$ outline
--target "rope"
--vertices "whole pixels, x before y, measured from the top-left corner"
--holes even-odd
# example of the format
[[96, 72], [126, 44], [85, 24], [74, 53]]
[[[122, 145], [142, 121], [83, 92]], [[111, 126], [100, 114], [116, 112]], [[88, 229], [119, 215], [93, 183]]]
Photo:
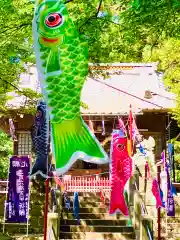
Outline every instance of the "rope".
[[142, 101], [148, 103], [157, 107], [162, 108], [160, 109], [164, 108], [164, 107], [154, 103], [150, 101], [144, 99], [132, 94], [120, 89], [108, 84], [97, 79], [91, 78], [91, 79], [104, 85], [118, 91], [119, 92], [123, 93], [130, 96]]

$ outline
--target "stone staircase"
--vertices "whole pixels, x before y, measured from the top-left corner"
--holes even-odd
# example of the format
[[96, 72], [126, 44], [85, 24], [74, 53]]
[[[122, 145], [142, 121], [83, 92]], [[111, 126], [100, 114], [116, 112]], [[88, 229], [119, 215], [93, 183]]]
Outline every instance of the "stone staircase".
[[[81, 222], [79, 226], [76, 220], [74, 220], [73, 209], [69, 211], [67, 209], [63, 209], [61, 222], [60, 229], [60, 239], [71, 239], [92, 240], [96, 240], [94, 239], [101, 240], [107, 239], [116, 240], [129, 240], [136, 239], [133, 227], [127, 225], [127, 221], [128, 219], [119, 214], [112, 216], [109, 215], [108, 211], [108, 207], [104, 206], [101, 201], [98, 193], [80, 193], [79, 196], [80, 207], [79, 214]], [[73, 204], [73, 195], [69, 194], [71, 201], [72, 206]]]

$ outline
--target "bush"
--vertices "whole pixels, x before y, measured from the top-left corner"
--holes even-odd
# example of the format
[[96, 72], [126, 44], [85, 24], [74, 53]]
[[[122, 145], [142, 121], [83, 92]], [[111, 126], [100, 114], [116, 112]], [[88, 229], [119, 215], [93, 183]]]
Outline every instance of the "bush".
[[13, 152], [13, 142], [8, 136], [8, 135], [0, 130], [0, 179], [7, 179], [8, 175], [9, 162], [9, 158], [10, 158]]

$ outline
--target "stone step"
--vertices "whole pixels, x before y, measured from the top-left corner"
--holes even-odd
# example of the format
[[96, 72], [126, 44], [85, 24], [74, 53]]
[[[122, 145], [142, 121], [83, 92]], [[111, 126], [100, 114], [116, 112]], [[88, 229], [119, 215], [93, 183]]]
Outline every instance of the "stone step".
[[[96, 219], [83, 219], [85, 220], [81, 220], [80, 223], [81, 226], [94, 226], [98, 225], [103, 226], [101, 225], [106, 226], [126, 226], [128, 221], [127, 219], [116, 220], [112, 220]], [[63, 225], [77, 225], [77, 220], [73, 219], [68, 219], [66, 220], [61, 220], [60, 224]]]
[[[79, 213], [80, 220], [81, 219], [101, 219], [110, 220], [129, 219], [127, 218], [126, 218], [122, 215], [119, 214], [111, 215], [108, 213]], [[73, 213], [62, 213], [63, 219], [74, 219]]]
[[61, 232], [60, 235], [60, 239], [71, 239], [88, 240], [105, 240], [103, 239], [110, 240], [129, 240], [136, 239], [135, 236], [135, 234], [133, 232], [129, 233], [128, 232], [124, 233], [120, 233], [104, 232], [88, 232], [84, 233], [76, 232]]
[[134, 232], [133, 227], [125, 226], [107, 226], [102, 225], [92, 226], [74, 225], [61, 225], [60, 227], [60, 231], [63, 232], [95, 232], [103, 232], [122, 233], [130, 233]]
[[[93, 201], [101, 202], [102, 201], [100, 195], [97, 193], [98, 194], [92, 197], [90, 196], [79, 196], [78, 198], [80, 203], [81, 202], [85, 202], [83, 201], [88, 202], [95, 202]], [[68, 194], [68, 198], [69, 197], [72, 202], [74, 198], [74, 196], [69, 196]], [[105, 197], [105, 201], [108, 201], [109, 203], [109, 198], [107, 197]]]
[[[79, 201], [79, 206], [83, 208], [84, 207], [100, 207], [104, 204], [102, 202], [98, 201], [94, 201], [88, 202], [90, 201]], [[71, 207], [73, 207], [73, 201], [71, 201], [70, 204]], [[110, 204], [107, 203], [106, 205], [108, 206]]]
[[[93, 199], [99, 197], [100, 195], [100, 193], [98, 192], [79, 192], [78, 195], [80, 197], [93, 198]], [[74, 195], [74, 192], [68, 192], [68, 196], [71, 197], [75, 196]]]
[[[108, 208], [102, 207], [96, 207], [92, 208], [92, 207], [90, 208], [86, 207], [82, 207], [80, 208], [79, 209], [79, 213], [108, 213]], [[73, 212], [73, 208], [70, 208], [70, 210], [66, 209], [68, 208], [63, 208], [63, 212], [67, 213], [69, 212]]]

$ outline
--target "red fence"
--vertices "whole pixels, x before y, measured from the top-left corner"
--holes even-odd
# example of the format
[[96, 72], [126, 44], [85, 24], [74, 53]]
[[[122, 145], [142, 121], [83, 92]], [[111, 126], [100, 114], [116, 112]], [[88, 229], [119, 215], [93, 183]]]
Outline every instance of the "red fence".
[[110, 192], [111, 187], [110, 186], [110, 182], [109, 178], [101, 177], [80, 177], [69, 177], [69, 179], [66, 175], [63, 180], [63, 184], [67, 192], [76, 192], [74, 191], [81, 192], [102, 192], [100, 191], [106, 192]]
[[[78, 177], [72, 177], [68, 175], [65, 175], [62, 181], [63, 184], [66, 191], [69, 192], [76, 192], [74, 191], [81, 192], [110, 192], [111, 189], [110, 185], [110, 181], [108, 177], [98, 177], [100, 176], [92, 177], [82, 177], [84, 176]], [[3, 194], [7, 192], [7, 181], [0, 181], [0, 194]]]

